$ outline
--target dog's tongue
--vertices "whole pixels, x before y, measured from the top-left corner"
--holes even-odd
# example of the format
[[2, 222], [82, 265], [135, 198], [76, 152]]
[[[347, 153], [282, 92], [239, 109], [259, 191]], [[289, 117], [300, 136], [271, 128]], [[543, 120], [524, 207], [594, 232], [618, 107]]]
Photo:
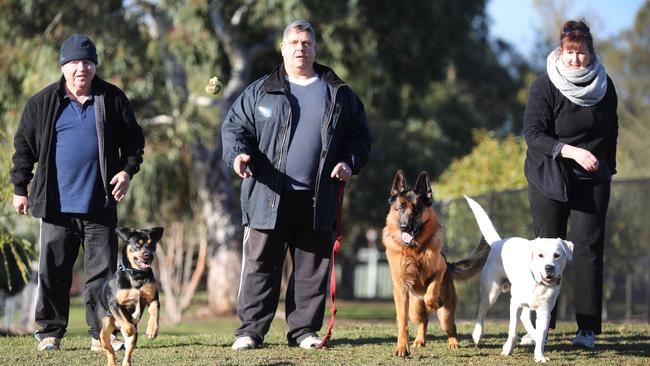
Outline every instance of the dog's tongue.
[[410, 244], [413, 239], [413, 237], [410, 233], [406, 232], [402, 232], [401, 234], [401, 238], [404, 243], [409, 244]]

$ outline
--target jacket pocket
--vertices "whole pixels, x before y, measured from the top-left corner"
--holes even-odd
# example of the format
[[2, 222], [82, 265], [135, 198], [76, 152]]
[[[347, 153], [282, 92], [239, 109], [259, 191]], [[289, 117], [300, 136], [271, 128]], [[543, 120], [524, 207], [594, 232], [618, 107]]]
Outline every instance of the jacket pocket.
[[248, 207], [254, 187], [255, 183], [253, 178], [245, 178], [242, 183], [241, 190], [241, 202], [242, 208]]

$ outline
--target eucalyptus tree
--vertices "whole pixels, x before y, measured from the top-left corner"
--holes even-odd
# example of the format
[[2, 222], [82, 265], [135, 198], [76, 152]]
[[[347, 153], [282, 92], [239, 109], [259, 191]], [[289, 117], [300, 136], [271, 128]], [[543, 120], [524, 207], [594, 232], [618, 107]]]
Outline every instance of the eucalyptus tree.
[[[470, 150], [472, 142], [470, 129], [477, 127], [500, 127], [508, 117], [517, 113], [515, 98], [518, 79], [500, 65], [487, 39], [487, 23], [484, 0], [438, 1], [419, 0], [397, 4], [391, 1], [321, 0], [263, 1], [230, 0], [206, 2], [154, 1], [132, 1], [132, 10], [148, 29], [165, 71], [163, 84], [170, 110], [160, 110], [165, 116], [151, 121], [171, 121], [173, 134], [179, 137], [179, 146], [190, 155], [194, 194], [192, 207], [208, 228], [208, 241], [212, 249], [208, 278], [211, 306], [216, 312], [228, 312], [234, 309], [238, 281], [241, 235], [237, 188], [238, 182], [220, 159], [219, 125], [230, 104], [250, 82], [268, 72], [281, 61], [278, 48], [284, 26], [297, 18], [307, 18], [317, 29], [318, 61], [329, 65], [359, 93], [366, 106], [375, 141], [372, 160], [361, 176], [350, 182], [346, 202], [346, 222], [352, 223], [350, 232], [358, 232], [360, 227], [381, 226], [388, 181], [396, 169], [429, 170], [435, 175], [440, 174], [453, 157]], [[205, 100], [202, 89], [213, 74], [224, 80], [223, 94], [213, 100]]]

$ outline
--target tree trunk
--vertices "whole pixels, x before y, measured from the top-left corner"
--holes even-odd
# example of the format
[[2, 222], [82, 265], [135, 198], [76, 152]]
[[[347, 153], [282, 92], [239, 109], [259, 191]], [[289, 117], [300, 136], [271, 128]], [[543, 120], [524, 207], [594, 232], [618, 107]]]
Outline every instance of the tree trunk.
[[[207, 235], [207, 242], [210, 249], [208, 264], [208, 282], [209, 304], [212, 311], [219, 314], [231, 314], [235, 312], [241, 265], [241, 256], [242, 226], [238, 195], [233, 187], [231, 171], [221, 159], [222, 149], [220, 131], [216, 128], [211, 140], [215, 144], [210, 147], [203, 145], [198, 135], [192, 145], [192, 149], [195, 179], [199, 201], [197, 209], [205, 222]], [[229, 108], [236, 98], [251, 81], [251, 71], [253, 60], [273, 47], [274, 34], [263, 41], [251, 44], [243, 41], [239, 20], [250, 8], [245, 4], [236, 10], [232, 18], [228, 21], [223, 18], [223, 1], [210, 1], [210, 20], [216, 37], [223, 47], [230, 65], [230, 73], [228, 83], [224, 86], [222, 99], [215, 102], [218, 109], [217, 118], [222, 121]], [[134, 1], [155, 19], [156, 27], [150, 28], [150, 33], [158, 38], [166, 71], [166, 85], [174, 111], [174, 118], [182, 117], [189, 95], [186, 74], [181, 62], [166, 46], [165, 38], [172, 28], [171, 17], [159, 5], [144, 1]]]
[[[241, 271], [242, 226], [238, 195], [232, 187], [232, 172], [221, 159], [222, 148], [220, 132], [215, 130], [214, 140], [215, 146], [210, 150], [198, 144], [195, 148], [195, 164], [197, 176], [204, 184], [200, 183], [199, 196], [202, 203], [202, 213], [207, 223], [209, 242], [212, 251], [209, 261], [208, 284], [209, 302], [211, 310], [218, 314], [231, 314], [235, 312]], [[223, 46], [231, 67], [228, 83], [224, 86], [222, 99], [218, 103], [218, 119], [222, 121], [233, 102], [251, 81], [252, 76], [252, 63], [255, 58], [272, 47], [272, 35], [262, 42], [246, 45], [241, 38], [242, 34], [237, 28], [235, 17], [229, 22], [225, 21], [222, 15], [222, 1], [211, 1], [210, 6], [210, 20], [216, 36]], [[235, 12], [238, 17], [244, 16], [248, 9], [247, 5], [243, 5]]]
[[633, 313], [632, 309], [633, 305], [633, 275], [629, 272], [625, 274], [625, 315], [624, 319], [629, 320], [632, 318]]
[[201, 206], [201, 213], [206, 223], [208, 238], [208, 244], [211, 249], [208, 261], [208, 268], [207, 287], [209, 295], [209, 307], [215, 314], [233, 314], [236, 308], [237, 295], [241, 270], [241, 252], [242, 233], [241, 216], [239, 212], [238, 196], [230, 182], [230, 175], [227, 168], [220, 158], [220, 151], [206, 149], [201, 146], [197, 146], [194, 156], [195, 172], [199, 188], [198, 193]]

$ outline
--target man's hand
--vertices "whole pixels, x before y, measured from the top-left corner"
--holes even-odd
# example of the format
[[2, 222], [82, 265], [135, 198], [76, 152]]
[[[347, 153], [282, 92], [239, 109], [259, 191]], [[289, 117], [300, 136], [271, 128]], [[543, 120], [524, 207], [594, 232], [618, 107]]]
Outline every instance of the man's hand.
[[237, 175], [241, 177], [241, 178], [245, 178], [252, 177], [252, 173], [246, 169], [251, 160], [251, 156], [247, 154], [240, 154], [236, 156], [233, 165], [233, 169]]
[[347, 181], [352, 174], [352, 171], [350, 167], [344, 162], [339, 162], [334, 168], [331, 173], [331, 178], [336, 178], [344, 182]]
[[26, 196], [21, 196], [14, 194], [13, 197], [13, 206], [18, 214], [21, 215], [27, 215], [29, 208], [28, 197]]
[[589, 172], [594, 172], [598, 170], [599, 163], [598, 160], [590, 151], [580, 148], [569, 145], [566, 145], [562, 147], [561, 153], [562, 157], [570, 158], [574, 160], [584, 169]]
[[112, 194], [115, 199], [118, 203], [123, 200], [129, 188], [130, 184], [130, 175], [124, 171], [120, 171], [111, 179], [110, 184], [115, 186], [113, 190], [112, 189]]

